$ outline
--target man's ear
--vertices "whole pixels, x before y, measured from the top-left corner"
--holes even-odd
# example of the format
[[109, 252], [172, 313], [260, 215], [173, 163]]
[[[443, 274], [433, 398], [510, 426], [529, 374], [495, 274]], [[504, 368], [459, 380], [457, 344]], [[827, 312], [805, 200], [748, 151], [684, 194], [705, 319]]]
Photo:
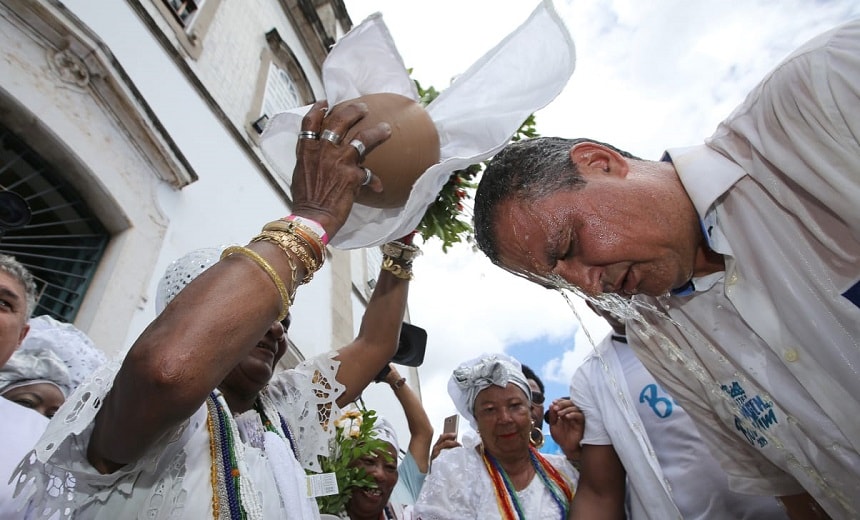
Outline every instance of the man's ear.
[[629, 168], [627, 160], [620, 154], [614, 150], [598, 143], [585, 141], [575, 144], [570, 151], [570, 155], [572, 162], [576, 165], [579, 172], [583, 174], [592, 173], [597, 174], [601, 173], [622, 176], [626, 176]]
[[28, 322], [22, 329], [20, 333], [19, 334], [18, 344], [16, 348], [20, 347], [24, 339], [28, 333], [30, 329], [30, 326]]

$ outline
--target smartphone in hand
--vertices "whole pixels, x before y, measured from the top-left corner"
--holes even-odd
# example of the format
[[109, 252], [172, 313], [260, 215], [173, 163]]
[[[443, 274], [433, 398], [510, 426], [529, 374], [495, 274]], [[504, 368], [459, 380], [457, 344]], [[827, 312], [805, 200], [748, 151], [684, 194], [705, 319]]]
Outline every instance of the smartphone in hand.
[[451, 433], [458, 434], [458, 429], [459, 415], [455, 414], [445, 418], [443, 426], [443, 433]]

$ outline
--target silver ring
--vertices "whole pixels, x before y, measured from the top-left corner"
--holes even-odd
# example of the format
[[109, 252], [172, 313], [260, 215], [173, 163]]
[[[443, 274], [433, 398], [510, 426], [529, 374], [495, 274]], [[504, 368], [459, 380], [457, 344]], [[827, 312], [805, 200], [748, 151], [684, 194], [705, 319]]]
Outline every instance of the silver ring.
[[356, 149], [360, 160], [363, 159], [365, 151], [366, 151], [366, 147], [363, 142], [357, 139], [352, 139], [348, 144]]
[[326, 129], [320, 134], [320, 138], [327, 140], [336, 145], [340, 144], [341, 140], [342, 140], [341, 136], [330, 130]]
[[362, 183], [361, 182], [361, 186], [366, 186], [370, 184], [372, 177], [372, 172], [369, 168], [365, 167], [362, 168], [365, 172], [365, 177]]
[[299, 134], [299, 139], [303, 139], [318, 140], [319, 138], [319, 134], [313, 131], [301, 131]]

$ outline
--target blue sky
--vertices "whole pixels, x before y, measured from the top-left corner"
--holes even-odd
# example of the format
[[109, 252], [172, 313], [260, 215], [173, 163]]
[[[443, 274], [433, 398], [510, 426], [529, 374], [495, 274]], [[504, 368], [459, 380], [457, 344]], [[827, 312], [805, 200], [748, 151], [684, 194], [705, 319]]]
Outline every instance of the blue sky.
[[[569, 381], [560, 379], [556, 373], [552, 373], [552, 367], [560, 352], [574, 349], [574, 335], [564, 338], [554, 339], [546, 337], [542, 337], [510, 345], [506, 350], [508, 354], [517, 359], [523, 364], [528, 365], [541, 379], [544, 384], [547, 404], [556, 398], [569, 395]], [[579, 348], [588, 348], [581, 344]]]
[[[569, 382], [567, 378], [562, 379], [553, 368], [560, 352], [568, 350], [572, 351], [575, 347], [573, 335], [565, 338], [553, 339], [546, 337], [536, 338], [532, 340], [511, 345], [505, 350], [508, 354], [517, 359], [523, 364], [528, 365], [538, 376], [544, 384], [546, 400], [545, 409], [553, 399], [569, 395]], [[557, 450], [557, 445], [553, 442], [549, 432], [548, 426], [544, 424], [545, 441], [546, 445], [542, 451], [547, 452], [554, 452], [552, 446]], [[579, 348], [584, 349], [589, 346], [580, 344]]]

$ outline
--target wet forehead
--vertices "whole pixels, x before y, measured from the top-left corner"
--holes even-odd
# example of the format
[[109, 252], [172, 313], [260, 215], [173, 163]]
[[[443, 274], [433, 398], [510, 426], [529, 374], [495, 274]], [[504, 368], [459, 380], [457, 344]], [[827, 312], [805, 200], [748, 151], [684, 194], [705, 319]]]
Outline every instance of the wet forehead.
[[542, 211], [538, 203], [533, 201], [524, 201], [508, 200], [500, 205], [495, 229], [500, 260], [503, 265], [516, 271], [540, 274], [547, 274], [551, 269], [556, 251], [563, 229], [557, 219]]

